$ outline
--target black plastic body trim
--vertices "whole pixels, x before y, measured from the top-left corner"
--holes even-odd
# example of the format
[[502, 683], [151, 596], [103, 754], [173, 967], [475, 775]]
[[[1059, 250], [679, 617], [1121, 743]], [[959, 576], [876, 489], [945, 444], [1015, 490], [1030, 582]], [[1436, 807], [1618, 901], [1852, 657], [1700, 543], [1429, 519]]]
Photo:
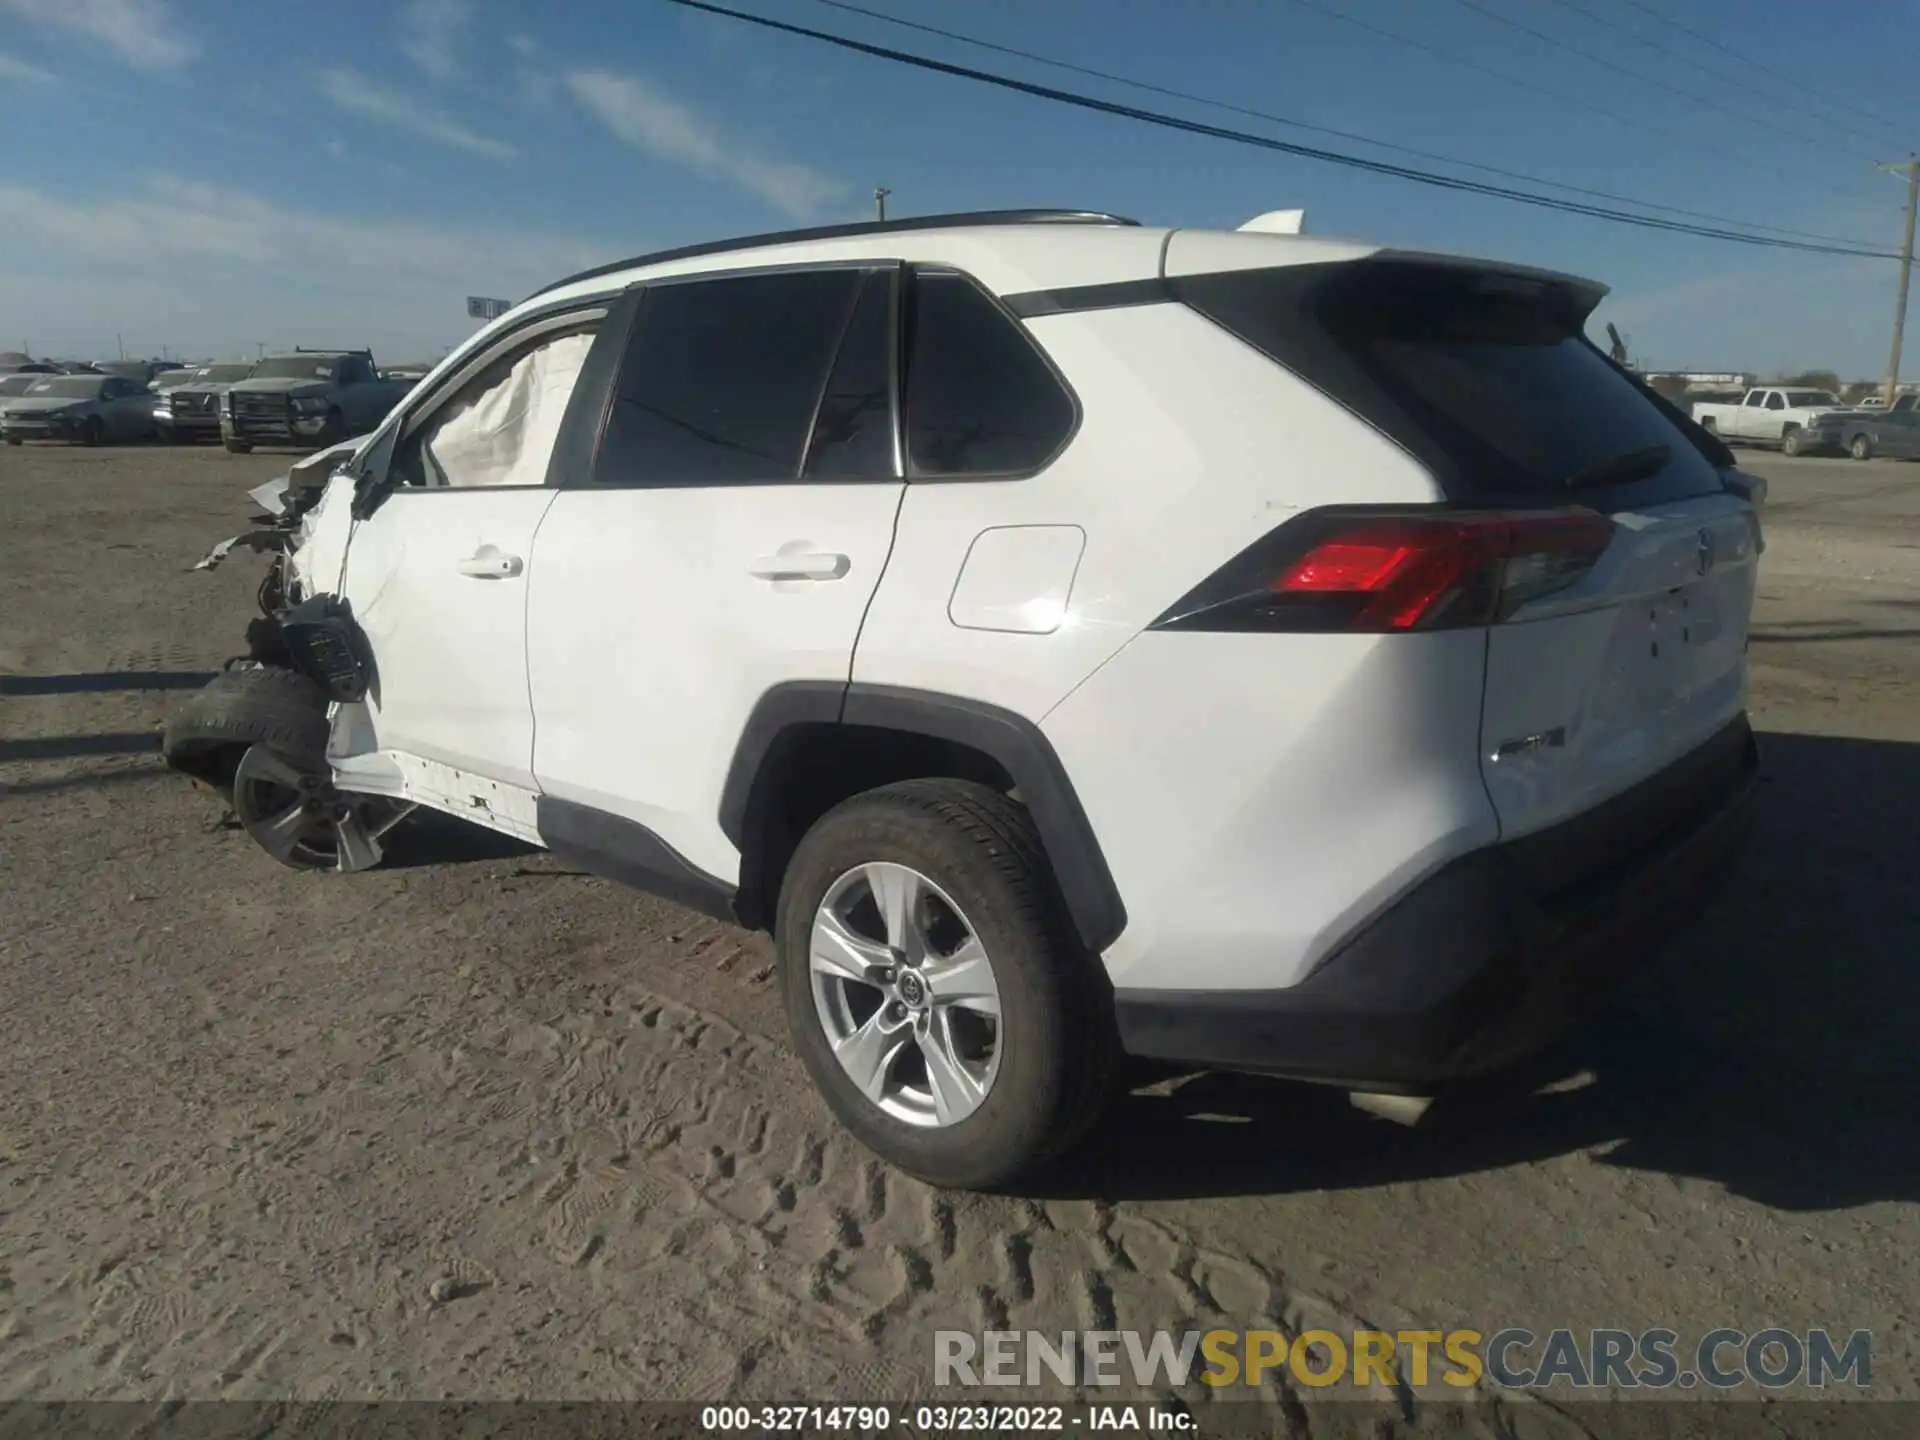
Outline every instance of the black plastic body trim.
[[1031, 720], [985, 702], [901, 687], [854, 683], [849, 687], [842, 711], [842, 723], [924, 735], [966, 746], [991, 757], [1007, 772], [1038, 830], [1069, 913], [1083, 942], [1097, 954], [1119, 938], [1127, 922], [1125, 907], [1094, 832], [1064, 766], [1048, 740]]
[[758, 699], [739, 737], [722, 791], [718, 820], [723, 833], [738, 850], [746, 851], [752, 790], [766, 760], [784, 732], [798, 726], [838, 723], [849, 685], [843, 681], [787, 681], [771, 687]]
[[642, 824], [591, 807], [542, 795], [537, 798], [536, 823], [543, 842], [554, 855], [592, 873], [625, 884], [729, 923], [737, 923], [734, 907], [735, 887], [697, 868]]
[[1177, 297], [1165, 279], [1153, 277], [1136, 280], [1068, 287], [1050, 290], [1021, 292], [1003, 297], [1003, 303], [1016, 315], [1024, 319], [1059, 314], [1157, 304], [1177, 303]]
[[1759, 775], [1758, 748], [1744, 715], [1673, 765], [1599, 807], [1542, 832], [1471, 853], [1445, 866], [1359, 930], [1299, 984], [1279, 990], [1118, 991], [1115, 1010], [1124, 1049], [1137, 1056], [1207, 1067], [1267, 1073], [1375, 1090], [1429, 1093], [1456, 1079], [1499, 1069], [1548, 1043], [1697, 916], [1751, 833], [1747, 818]]
[[719, 824], [730, 840], [745, 853], [752, 838], [755, 784], [784, 735], [796, 727], [837, 723], [946, 741], [984, 754], [1005, 771], [1034, 820], [1074, 926], [1086, 946], [1097, 953], [1111, 945], [1124, 930], [1128, 916], [1096, 836], [1059, 757], [1037, 726], [1024, 717], [980, 701], [900, 687], [830, 681], [804, 681], [779, 684], [762, 695], [743, 730], [722, 793]]
[[963, 212], [805, 228], [713, 241], [638, 255], [582, 271], [536, 291], [530, 299], [578, 283], [650, 265], [781, 244], [931, 230], [998, 225], [1055, 223], [1107, 225], [1138, 227], [1139, 221], [1102, 212], [1059, 209], [1015, 209], [999, 211]]
[[627, 290], [610, 306], [576, 382], [549, 462], [545, 483], [553, 488], [569, 488], [591, 484], [625, 355], [643, 303], [642, 291]]

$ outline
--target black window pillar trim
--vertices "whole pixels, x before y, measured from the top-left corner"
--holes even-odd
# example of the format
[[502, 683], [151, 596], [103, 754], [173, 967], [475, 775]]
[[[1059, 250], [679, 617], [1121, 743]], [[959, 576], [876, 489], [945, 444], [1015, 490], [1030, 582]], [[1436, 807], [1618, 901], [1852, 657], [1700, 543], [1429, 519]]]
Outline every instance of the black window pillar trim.
[[763, 694], [744, 728], [722, 792], [719, 822], [728, 839], [745, 853], [750, 839], [750, 802], [763, 765], [784, 732], [795, 726], [836, 723], [921, 736], [961, 745], [989, 757], [1005, 771], [1034, 820], [1069, 915], [1083, 943], [1096, 954], [1108, 948], [1126, 928], [1127, 913], [1095, 833], [1064, 766], [1048, 739], [1030, 719], [982, 701], [915, 689], [880, 684], [808, 681], [779, 684]]

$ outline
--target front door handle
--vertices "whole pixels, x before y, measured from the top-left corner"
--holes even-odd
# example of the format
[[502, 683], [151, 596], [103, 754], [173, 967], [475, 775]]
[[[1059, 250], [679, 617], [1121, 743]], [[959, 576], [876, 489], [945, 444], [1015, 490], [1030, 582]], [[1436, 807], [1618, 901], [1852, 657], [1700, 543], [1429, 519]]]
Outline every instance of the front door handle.
[[850, 569], [850, 559], [846, 554], [824, 552], [804, 551], [763, 556], [750, 563], [749, 572], [753, 577], [768, 580], [832, 580], [844, 577]]
[[521, 557], [502, 553], [489, 546], [485, 546], [473, 556], [460, 560], [457, 565], [458, 572], [464, 576], [485, 579], [503, 579], [516, 577], [521, 574], [525, 565]]

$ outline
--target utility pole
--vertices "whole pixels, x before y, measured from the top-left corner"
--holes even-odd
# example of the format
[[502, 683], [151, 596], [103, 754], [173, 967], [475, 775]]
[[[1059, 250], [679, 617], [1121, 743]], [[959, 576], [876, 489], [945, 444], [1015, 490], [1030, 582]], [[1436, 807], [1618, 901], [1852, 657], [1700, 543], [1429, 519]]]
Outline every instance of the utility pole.
[[1890, 411], [1898, 389], [1911, 272], [1914, 256], [1916, 208], [1920, 201], [1920, 156], [1911, 156], [1905, 163], [1880, 167], [1894, 173], [1905, 173], [1908, 191], [1900, 274], [1897, 292], [1891, 352], [1885, 386], [1885, 403]]
[[876, 187], [874, 194], [878, 220], [884, 222], [886, 218], [886, 197], [891, 194], [891, 189], [883, 187]]
[[118, 333], [116, 333], [116, 340], [118, 352], [118, 357], [121, 361], [125, 360], [123, 337]]

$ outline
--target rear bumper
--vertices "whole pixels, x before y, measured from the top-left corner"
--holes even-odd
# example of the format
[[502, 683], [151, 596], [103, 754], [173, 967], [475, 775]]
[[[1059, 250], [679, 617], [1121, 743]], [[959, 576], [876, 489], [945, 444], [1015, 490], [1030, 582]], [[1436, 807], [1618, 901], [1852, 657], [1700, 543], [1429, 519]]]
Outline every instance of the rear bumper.
[[1479, 850], [1442, 868], [1369, 923], [1297, 986], [1265, 991], [1118, 990], [1116, 1009], [1122, 1045], [1132, 1055], [1222, 1069], [1270, 1073], [1379, 1090], [1420, 1092], [1513, 1062], [1545, 1044], [1685, 927], [1702, 907], [1742, 843], [1758, 770], [1757, 747], [1744, 716], [1674, 765], [1590, 812], [1535, 835]]

